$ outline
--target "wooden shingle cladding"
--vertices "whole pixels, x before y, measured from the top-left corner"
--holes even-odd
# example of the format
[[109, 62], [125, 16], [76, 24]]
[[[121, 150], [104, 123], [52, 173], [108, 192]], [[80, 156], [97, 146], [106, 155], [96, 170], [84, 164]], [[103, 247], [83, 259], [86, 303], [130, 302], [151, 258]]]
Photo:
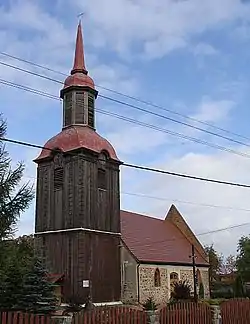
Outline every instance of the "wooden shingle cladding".
[[[82, 287], [82, 281], [88, 278], [89, 254], [92, 250], [92, 273], [91, 277], [93, 289], [93, 302], [119, 301], [121, 288], [120, 275], [120, 207], [119, 184], [119, 162], [110, 159], [101, 167], [105, 172], [106, 186], [105, 190], [98, 188], [98, 171], [100, 167], [97, 154], [81, 149], [73, 153], [65, 154], [62, 159], [63, 177], [63, 185], [58, 187], [58, 179], [55, 175], [57, 169], [53, 158], [39, 161], [38, 168], [36, 215], [36, 223], [35, 228], [37, 244], [37, 250], [41, 252], [46, 265], [52, 273], [61, 273], [65, 275], [65, 297], [68, 298], [73, 295], [79, 295], [84, 303], [87, 289]], [[90, 229], [92, 232], [78, 229]]]

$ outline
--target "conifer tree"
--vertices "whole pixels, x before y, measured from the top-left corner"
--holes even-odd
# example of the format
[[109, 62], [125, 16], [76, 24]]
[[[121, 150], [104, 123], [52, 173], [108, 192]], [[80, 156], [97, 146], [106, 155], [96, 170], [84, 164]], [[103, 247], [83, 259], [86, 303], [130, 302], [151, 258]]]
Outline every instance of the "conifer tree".
[[46, 314], [51, 312], [55, 310], [56, 304], [56, 299], [54, 293], [54, 285], [48, 281], [46, 272], [39, 260], [35, 259], [31, 267], [29, 272], [27, 272], [23, 279], [22, 290], [17, 304], [15, 309], [21, 310], [25, 312], [29, 312], [42, 314]]
[[33, 199], [34, 195], [33, 187], [28, 183], [22, 185], [22, 179], [24, 171], [24, 164], [20, 163], [14, 168], [12, 168], [11, 161], [3, 140], [6, 134], [7, 125], [0, 113], [0, 308], [13, 308], [16, 301], [16, 293], [18, 293], [18, 288], [22, 283], [22, 278], [26, 268], [24, 262], [25, 258], [18, 253], [20, 246], [16, 246], [16, 241], [12, 239], [21, 214], [23, 212], [29, 207]]

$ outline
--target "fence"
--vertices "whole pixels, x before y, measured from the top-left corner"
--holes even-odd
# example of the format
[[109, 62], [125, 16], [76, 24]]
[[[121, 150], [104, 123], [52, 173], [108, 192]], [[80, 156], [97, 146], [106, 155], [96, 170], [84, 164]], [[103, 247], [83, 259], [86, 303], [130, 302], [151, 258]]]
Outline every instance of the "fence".
[[[147, 324], [146, 313], [136, 309], [124, 307], [112, 307], [110, 308], [97, 308], [90, 312], [83, 312], [75, 314], [72, 319], [72, 324]], [[40, 315], [26, 314], [15, 312], [4, 312], [1, 314], [0, 312], [0, 324], [57, 324], [59, 320], [49, 316]]]
[[136, 309], [124, 307], [111, 307], [109, 308], [97, 308], [90, 312], [85, 312], [77, 314], [73, 317], [72, 324], [146, 324], [147, 322], [146, 313], [142, 311]]
[[55, 322], [50, 316], [40, 315], [26, 314], [15, 312], [3, 312], [1, 313], [0, 314], [0, 324], [55, 324]]
[[225, 324], [249, 324], [250, 322], [250, 301], [249, 299], [245, 299], [241, 298], [243, 299], [231, 299], [222, 303], [220, 309], [221, 307], [221, 311], [222, 323]]
[[200, 303], [197, 304], [192, 302], [180, 302], [163, 308], [160, 312], [160, 324], [212, 324], [212, 318], [211, 309], [208, 305]]

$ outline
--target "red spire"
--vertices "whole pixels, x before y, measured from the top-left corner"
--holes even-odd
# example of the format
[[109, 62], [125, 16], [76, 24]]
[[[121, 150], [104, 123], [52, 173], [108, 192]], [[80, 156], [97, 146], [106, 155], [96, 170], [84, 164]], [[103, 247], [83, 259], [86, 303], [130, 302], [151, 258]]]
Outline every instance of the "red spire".
[[83, 42], [82, 31], [81, 22], [79, 22], [77, 32], [76, 43], [75, 52], [74, 65], [72, 71], [71, 69], [71, 74], [74, 74], [78, 72], [82, 73], [87, 74], [87, 71], [85, 65], [84, 53]]

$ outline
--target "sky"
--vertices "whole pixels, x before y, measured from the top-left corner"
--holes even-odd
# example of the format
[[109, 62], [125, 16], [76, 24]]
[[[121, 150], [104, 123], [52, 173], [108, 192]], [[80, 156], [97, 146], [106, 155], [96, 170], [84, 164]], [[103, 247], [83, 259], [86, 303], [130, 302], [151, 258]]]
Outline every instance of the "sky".
[[[96, 100], [96, 107], [137, 121], [156, 126], [157, 130], [101, 114], [96, 112], [97, 131], [112, 143], [120, 159], [124, 162], [158, 168], [165, 170], [226, 181], [250, 184], [250, 127], [249, 93], [250, 79], [249, 67], [250, 57], [250, 1], [235, 0], [176, 0], [60, 0], [2, 0], [0, 6], [0, 51], [43, 65], [60, 72], [56, 73], [15, 60], [0, 54], [0, 82], [1, 111], [8, 122], [8, 138], [44, 145], [47, 140], [62, 130], [62, 107], [61, 102], [1, 84], [3, 79], [37, 89], [58, 96], [62, 84], [39, 78], [5, 66], [1, 62], [12, 64], [63, 82], [72, 67], [78, 13], [84, 12], [82, 19], [86, 66], [100, 94], [131, 104], [150, 111], [232, 139], [237, 143], [171, 121], [167, 119], [101, 98]], [[176, 206], [192, 229], [197, 234], [250, 222], [250, 189], [233, 187], [184, 179], [121, 167], [121, 208], [164, 219], [172, 203]], [[218, 251], [226, 255], [236, 252], [238, 239], [242, 236], [250, 234], [250, 224], [228, 230], [205, 235], [197, 235], [202, 244], [213, 244]], [[39, 149], [7, 144], [14, 166], [19, 161], [24, 161], [26, 166], [24, 180], [35, 184], [36, 166], [33, 161], [39, 153]], [[29, 210], [21, 215], [17, 234], [28, 234], [34, 231], [35, 202]], [[194, 138], [203, 144], [168, 134], [166, 130]], [[111, 89], [153, 104], [145, 104], [114, 93]], [[203, 145], [208, 142], [217, 148]], [[229, 152], [217, 147], [225, 147]]]

